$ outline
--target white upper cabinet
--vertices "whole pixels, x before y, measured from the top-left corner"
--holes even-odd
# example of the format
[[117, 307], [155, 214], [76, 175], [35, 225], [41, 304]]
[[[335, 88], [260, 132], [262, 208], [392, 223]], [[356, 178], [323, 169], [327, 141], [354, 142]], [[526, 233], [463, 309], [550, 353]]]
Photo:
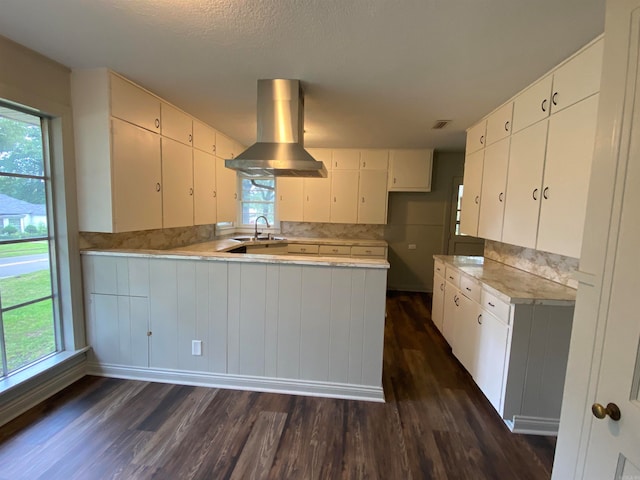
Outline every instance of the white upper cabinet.
[[236, 144], [232, 139], [225, 135], [217, 131], [216, 136], [216, 156], [223, 159], [230, 159], [234, 158], [239, 153]]
[[303, 222], [303, 205], [304, 181], [302, 178], [290, 177], [278, 177], [276, 181], [276, 189], [277, 199], [276, 203], [278, 220], [282, 221]]
[[542, 180], [544, 168], [548, 122], [543, 121], [512, 135], [511, 141], [506, 193], [507, 201], [505, 206], [502, 241], [509, 244], [532, 248], [536, 247], [540, 201], [542, 197]]
[[193, 122], [190, 116], [178, 109], [162, 101], [161, 106], [161, 134], [166, 137], [170, 138], [184, 144], [191, 146], [193, 141]]
[[537, 249], [576, 258], [580, 256], [588, 190], [595, 137], [598, 105], [598, 95], [594, 95], [551, 117], [549, 124], [549, 129], [537, 245]]
[[332, 170], [358, 170], [360, 166], [360, 150], [354, 149], [334, 149], [332, 155]]
[[400, 150], [390, 150], [389, 163], [388, 191], [402, 191], [429, 192], [431, 189], [431, 180], [433, 157], [433, 150], [427, 149], [402, 149]]
[[478, 223], [481, 201], [481, 194], [483, 175], [483, 162], [485, 153], [484, 149], [465, 156], [464, 177], [463, 184], [464, 182], [461, 210], [460, 232], [466, 235], [478, 236]]
[[213, 224], [217, 222], [217, 201], [216, 178], [216, 156], [194, 148], [193, 153], [193, 178], [194, 198], [193, 202], [194, 218], [194, 225], [200, 225]]
[[511, 134], [513, 107], [513, 102], [509, 102], [490, 115], [487, 120], [486, 133], [486, 145], [489, 145], [506, 137]]
[[515, 133], [549, 116], [550, 112], [550, 100], [553, 77], [548, 75], [528, 88], [516, 97], [514, 101], [513, 124], [512, 132]]
[[212, 154], [216, 154], [216, 130], [213, 128], [195, 119], [193, 121], [193, 147], [207, 153]]
[[482, 201], [480, 207], [478, 230], [478, 236], [482, 238], [501, 241], [505, 203], [508, 199], [506, 196], [507, 168], [508, 170], [510, 138], [505, 138], [486, 147], [484, 157], [481, 194]]
[[357, 222], [361, 224], [386, 224], [388, 195], [386, 187], [387, 185], [387, 170], [367, 170], [360, 170], [358, 190], [358, 217]]
[[193, 226], [193, 192], [193, 171], [192, 148], [169, 138], [162, 137], [162, 166], [163, 188], [162, 198], [163, 202], [163, 228]]
[[161, 121], [160, 100], [156, 97], [143, 89], [115, 74], [110, 72], [109, 74], [110, 84], [110, 111], [111, 115], [156, 133], [160, 133]]
[[307, 148], [305, 149], [315, 160], [323, 162], [324, 165], [327, 170], [332, 170], [333, 166], [332, 160], [333, 154], [333, 150], [326, 148]]
[[[113, 193], [111, 198], [103, 198], [103, 205], [93, 211], [95, 217], [103, 216], [107, 223], [113, 223], [102, 230], [91, 230], [91, 226], [83, 226], [90, 231], [102, 231], [123, 232], [162, 228], [162, 183], [160, 138], [158, 135], [118, 119], [111, 119], [112, 170]], [[104, 209], [113, 206], [113, 215]], [[96, 223], [101, 218], [94, 218]], [[97, 190], [94, 194], [99, 195]]]
[[385, 172], [388, 170], [389, 156], [389, 151], [382, 149], [370, 149], [366, 150], [361, 150], [360, 155], [360, 170], [384, 170]]
[[[357, 223], [358, 215], [358, 191], [357, 187], [359, 179], [359, 170], [334, 170], [331, 173], [331, 202], [330, 219], [332, 223]], [[335, 160], [337, 151], [334, 151], [334, 166], [336, 165]]]
[[237, 178], [236, 171], [225, 167], [225, 158], [216, 157], [216, 180], [217, 202], [217, 222], [237, 222], [238, 202]]
[[316, 222], [327, 223], [331, 221], [331, 205], [330, 201], [331, 189], [331, 173], [329, 173], [327, 178], [304, 178], [304, 193], [303, 220], [306, 222]]
[[467, 155], [481, 149], [485, 147], [486, 141], [486, 120], [482, 120], [467, 131], [466, 143], [466, 147], [465, 151]]
[[602, 68], [603, 48], [604, 40], [600, 39], [556, 70], [553, 75], [553, 92], [551, 98], [551, 112], [554, 113], [572, 105], [585, 98], [599, 92]]

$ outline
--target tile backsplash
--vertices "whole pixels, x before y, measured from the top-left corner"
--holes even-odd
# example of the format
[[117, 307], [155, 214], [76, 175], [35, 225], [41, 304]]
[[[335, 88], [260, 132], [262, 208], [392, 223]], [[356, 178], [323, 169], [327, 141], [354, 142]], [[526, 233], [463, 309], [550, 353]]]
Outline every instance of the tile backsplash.
[[491, 259], [499, 262], [573, 288], [577, 288], [578, 284], [577, 280], [573, 278], [579, 264], [579, 260], [574, 258], [564, 256], [535, 250], [488, 240], [485, 241], [484, 254], [485, 258]]
[[213, 240], [215, 236], [215, 225], [204, 225], [200, 226], [162, 229], [119, 233], [112, 234], [106, 233], [80, 232], [80, 240], [79, 244], [81, 249], [95, 248], [102, 249], [122, 248], [127, 249], [165, 249], [181, 247], [191, 244]]
[[286, 222], [281, 222], [281, 232], [282, 236], [301, 237], [328, 238], [361, 239], [376, 240], [384, 240], [384, 225], [356, 224], [318, 223]]

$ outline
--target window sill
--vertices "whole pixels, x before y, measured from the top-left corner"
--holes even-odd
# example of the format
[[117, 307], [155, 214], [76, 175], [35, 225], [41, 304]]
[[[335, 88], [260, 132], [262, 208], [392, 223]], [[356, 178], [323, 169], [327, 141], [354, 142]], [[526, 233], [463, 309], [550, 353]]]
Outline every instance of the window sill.
[[60, 352], [42, 360], [27, 368], [0, 380], [0, 402], [2, 396], [9, 393], [35, 378], [44, 374], [52, 369], [86, 353], [91, 347], [87, 347], [74, 351], [66, 351]]

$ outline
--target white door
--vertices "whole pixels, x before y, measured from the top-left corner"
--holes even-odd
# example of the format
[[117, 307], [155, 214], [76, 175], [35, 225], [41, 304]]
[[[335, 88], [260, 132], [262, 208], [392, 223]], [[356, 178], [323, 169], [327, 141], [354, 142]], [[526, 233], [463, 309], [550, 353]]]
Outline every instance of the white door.
[[[611, 288], [609, 298], [602, 301], [609, 308], [600, 310], [605, 327], [603, 352], [598, 375], [595, 402], [607, 410], [594, 413], [589, 438], [584, 474], [585, 479], [640, 479], [640, 315], [637, 308], [638, 272], [639, 263], [637, 250], [640, 243], [640, 223], [637, 218], [640, 206], [640, 100], [637, 93], [640, 88], [640, 75], [638, 71], [638, 55], [640, 51], [640, 0], [613, 1], [608, 2], [607, 19], [607, 31], [618, 29], [611, 36], [611, 44], [604, 61], [612, 65], [625, 67], [627, 54], [629, 59], [629, 68], [612, 70], [633, 72], [628, 78], [627, 91], [616, 87], [617, 99], [624, 95], [624, 114], [621, 128], [616, 121], [613, 125], [603, 122], [603, 130], [622, 128], [619, 157], [611, 159], [623, 173], [626, 167], [626, 176], [621, 176], [615, 190], [622, 193], [621, 203], [614, 202], [610, 243], [617, 242], [615, 252], [605, 264], [607, 270], [612, 267]], [[606, 69], [603, 78], [603, 89], [617, 82], [617, 78], [607, 75]], [[620, 412], [620, 420], [612, 419], [615, 409], [606, 407], [616, 405]], [[606, 418], [596, 419], [595, 413], [607, 414]], [[619, 228], [614, 229], [619, 217]]]

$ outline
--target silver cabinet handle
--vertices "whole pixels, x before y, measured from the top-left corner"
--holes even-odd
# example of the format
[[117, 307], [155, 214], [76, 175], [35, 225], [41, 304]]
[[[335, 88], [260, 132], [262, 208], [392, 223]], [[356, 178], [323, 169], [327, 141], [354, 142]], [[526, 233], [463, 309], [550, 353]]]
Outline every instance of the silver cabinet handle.
[[453, 276], [449, 276], [448, 278], [453, 281], [454, 279], [454, 277]]
[[335, 195], [334, 197], [334, 203], [336, 203], [336, 200], [337, 202]]
[[440, 290], [443, 291], [444, 291], [444, 283], [441, 283], [440, 286]]
[[156, 192], [160, 192], [161, 188], [161, 184], [160, 183], [156, 183]]
[[362, 167], [365, 168], [366, 168], [366, 163], [364, 160], [363, 163]]
[[362, 203], [365, 203], [365, 197], [362, 197]]
[[459, 297], [456, 296], [454, 299], [454, 302], [456, 306], [459, 306]]
[[395, 178], [394, 176], [393, 183], [396, 184], [397, 180], [396, 176]]
[[536, 197], [537, 191], [538, 193], [538, 188], [535, 188], [532, 193], [532, 195], [533, 199], [537, 201], [539, 199]]
[[214, 145], [216, 144], [212, 145], [212, 150], [215, 154], [216, 150], [216, 145]]
[[467, 287], [465, 287], [467, 291], [471, 292], [473, 290], [471, 288]]

